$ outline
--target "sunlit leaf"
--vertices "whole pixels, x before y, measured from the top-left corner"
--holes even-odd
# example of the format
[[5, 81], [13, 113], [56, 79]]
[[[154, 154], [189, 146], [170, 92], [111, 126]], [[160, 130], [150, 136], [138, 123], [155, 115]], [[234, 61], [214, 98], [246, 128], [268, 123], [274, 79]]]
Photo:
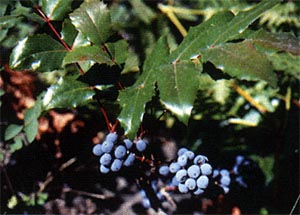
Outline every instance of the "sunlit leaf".
[[48, 72], [57, 69], [61, 68], [62, 62], [66, 52], [65, 48], [59, 43], [48, 35], [36, 35], [27, 37], [19, 42], [18, 45], [14, 48], [10, 57], [10, 64], [11, 68], [16, 69], [30, 69], [35, 71], [44, 72]]
[[86, 104], [91, 100], [93, 95], [94, 95], [94, 91], [86, 84], [69, 77], [65, 77], [60, 79], [57, 84], [53, 85], [49, 88], [44, 96], [43, 101], [43, 105], [47, 111], [48, 110], [54, 108], [68, 108], [75, 107]]
[[65, 16], [71, 9], [72, 0], [42, 0], [41, 5], [42, 5], [42, 9], [43, 11], [50, 20], [58, 20], [58, 21], [62, 20]]
[[81, 4], [80, 8], [76, 9], [74, 12], [70, 14], [70, 18], [73, 24], [83, 35], [87, 37], [89, 41], [96, 45], [101, 46], [108, 38], [112, 34], [111, 27], [110, 17], [110, 13], [106, 5], [102, 2], [95, 0], [87, 1]]
[[109, 65], [113, 65], [114, 63], [109, 56], [108, 53], [104, 52], [102, 48], [97, 46], [84, 46], [76, 48], [75, 48], [67, 53], [67, 54], [64, 59], [63, 63], [64, 65], [67, 64], [79, 62], [92, 61], [102, 64], [104, 63]]

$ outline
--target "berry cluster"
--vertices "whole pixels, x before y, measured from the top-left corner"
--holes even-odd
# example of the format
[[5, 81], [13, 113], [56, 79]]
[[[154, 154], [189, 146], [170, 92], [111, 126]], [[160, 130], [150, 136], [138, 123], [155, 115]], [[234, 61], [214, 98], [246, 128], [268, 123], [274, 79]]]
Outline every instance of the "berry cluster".
[[[103, 143], [95, 145], [93, 148], [93, 154], [100, 157], [99, 161], [100, 163], [100, 173], [116, 172], [120, 170], [122, 166], [130, 167], [134, 163], [136, 156], [136, 152], [143, 152], [146, 148], [149, 143], [145, 140], [141, 139], [137, 140], [135, 144], [130, 140], [125, 138], [121, 143], [118, 140], [118, 136], [116, 132], [112, 132], [107, 135]], [[135, 149], [133, 146], [135, 145]]]
[[229, 189], [231, 181], [230, 174], [230, 172], [226, 169], [215, 169], [213, 172], [213, 177], [217, 185], [221, 187], [223, 190], [226, 195], [228, 193], [230, 189]]
[[212, 169], [211, 165], [207, 163], [208, 160], [206, 156], [200, 155], [195, 156], [194, 152], [191, 151], [185, 148], [178, 149], [177, 156], [178, 154], [177, 160], [173, 162], [168, 165], [162, 165], [159, 169], [159, 174], [166, 177], [170, 174], [174, 175], [170, 184], [172, 186], [177, 186], [180, 193], [186, 193], [190, 192], [194, 194], [194, 195], [198, 195], [202, 194], [209, 184], [209, 177], [212, 173]]

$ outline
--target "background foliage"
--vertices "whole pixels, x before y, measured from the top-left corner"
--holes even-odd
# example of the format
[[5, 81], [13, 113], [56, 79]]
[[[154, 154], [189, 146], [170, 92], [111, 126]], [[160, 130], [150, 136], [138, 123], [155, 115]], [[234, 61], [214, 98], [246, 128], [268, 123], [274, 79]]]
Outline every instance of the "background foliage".
[[[229, 167], [238, 153], [249, 156], [258, 163], [265, 176], [263, 192], [252, 191], [246, 194], [237, 192], [229, 195], [227, 203], [219, 212], [229, 213], [233, 206], [238, 206], [243, 213], [289, 213], [299, 193], [299, 82], [300, 78], [299, 19], [299, 5], [297, 1], [265, 1], [259, 2], [242, 0], [226, 1], [143, 1], [139, 0], [121, 1], [76, 1], [54, 0], [6, 1], [0, 2], [1, 80], [1, 146], [0, 150], [1, 172], [1, 213], [22, 213], [26, 211], [40, 213], [48, 210], [45, 205], [53, 205], [56, 197], [68, 204], [81, 195], [101, 199], [85, 213], [103, 212], [106, 207], [109, 212], [118, 210], [106, 202], [111, 198], [107, 191], [116, 192], [114, 182], [108, 182], [97, 170], [95, 159], [91, 154], [91, 147], [101, 139], [107, 125], [106, 115], [111, 122], [120, 121], [118, 132], [132, 138], [145, 131], [156, 139], [175, 142], [177, 146], [185, 146], [208, 156], [215, 167]], [[179, 202], [177, 213], [192, 213], [184, 206], [184, 202]], [[102, 197], [93, 197], [89, 193], [102, 193]], [[216, 213], [218, 207], [213, 204], [211, 213]], [[81, 204], [86, 204], [87, 199], [81, 199]], [[290, 172], [297, 176], [291, 178]], [[87, 186], [82, 187], [83, 180]]]

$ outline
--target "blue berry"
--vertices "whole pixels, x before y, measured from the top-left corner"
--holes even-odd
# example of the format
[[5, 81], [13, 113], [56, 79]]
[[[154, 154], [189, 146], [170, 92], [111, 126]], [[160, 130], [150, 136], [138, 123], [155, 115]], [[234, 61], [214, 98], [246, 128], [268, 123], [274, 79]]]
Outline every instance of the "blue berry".
[[182, 169], [178, 171], [175, 176], [178, 182], [184, 182], [186, 178], [187, 174], [187, 171], [184, 169]]
[[194, 152], [190, 151], [187, 151], [183, 154], [185, 155], [189, 158], [188, 159], [192, 160], [193, 159], [195, 155]]
[[209, 180], [207, 176], [203, 175], [199, 177], [196, 182], [197, 183], [197, 187], [203, 189], [207, 188], [208, 184], [209, 184]]
[[175, 173], [181, 168], [179, 164], [177, 162], [173, 162], [169, 165], [169, 169], [171, 173]]
[[190, 190], [194, 190], [196, 187], [196, 181], [194, 179], [190, 178], [188, 178], [185, 182], [186, 187]]
[[143, 207], [147, 209], [151, 207], [151, 204], [149, 199], [148, 198], [144, 198], [143, 197], [142, 202]]
[[112, 164], [111, 166], [111, 170], [114, 172], [116, 172], [120, 170], [122, 166], [122, 161], [118, 159], [115, 159]]
[[189, 167], [187, 171], [189, 177], [193, 178], [197, 178], [200, 174], [200, 167], [197, 165], [193, 165]]
[[220, 172], [221, 175], [224, 176], [229, 176], [230, 174], [230, 172], [228, 170], [224, 169], [223, 168]]
[[110, 169], [103, 165], [100, 165], [100, 172], [105, 174], [109, 172], [110, 170]]
[[220, 173], [220, 171], [218, 170], [213, 170], [213, 176], [211, 177], [216, 178]]
[[179, 182], [176, 178], [176, 177], [175, 175], [172, 179], [171, 184], [170, 182], [170, 186], [178, 186]]
[[192, 193], [195, 195], [199, 195], [203, 193], [205, 191], [200, 188], [198, 188]]
[[111, 154], [107, 153], [105, 153], [101, 156], [100, 160], [100, 164], [103, 165], [109, 165], [111, 162], [112, 158]]
[[201, 155], [197, 155], [194, 159], [194, 161], [193, 159], [194, 164], [201, 164], [199, 165], [203, 164], [208, 161], [208, 158], [205, 156]]
[[107, 140], [103, 142], [102, 145], [102, 151], [107, 153], [111, 152], [112, 149], [114, 145], [114, 143], [110, 141], [108, 141]]
[[159, 174], [165, 176], [167, 176], [169, 173], [169, 167], [167, 166], [161, 166], [159, 169]]
[[124, 162], [124, 166], [128, 166], [126, 167], [133, 165], [135, 158], [135, 154], [134, 153], [130, 153]]
[[146, 149], [147, 145], [146, 141], [142, 140], [138, 140], [136, 144], [136, 147], [138, 151], [142, 152]]
[[94, 155], [99, 156], [103, 154], [102, 147], [102, 145], [100, 144], [98, 144], [94, 146], [92, 151]]
[[203, 163], [200, 167], [202, 175], [208, 175], [212, 174], [212, 168], [210, 164], [206, 163], [204, 165]]
[[126, 154], [127, 150], [126, 149], [123, 145], [118, 145], [120, 146], [117, 146], [114, 152], [115, 157], [119, 159], [123, 158]]
[[123, 139], [125, 140], [122, 142], [124, 142], [127, 149], [130, 149], [131, 148], [133, 144], [131, 140], [127, 139]]
[[180, 148], [177, 153], [178, 156], [180, 156], [184, 154], [184, 153], [188, 151], [188, 149], [186, 148]]
[[221, 180], [220, 178], [220, 183], [225, 186], [229, 186], [231, 181], [230, 177], [225, 175], [222, 175]]
[[178, 164], [183, 167], [187, 165], [188, 159], [188, 157], [187, 156], [183, 154], [184, 155], [179, 156], [177, 159]]
[[106, 141], [113, 142], [115, 142], [117, 140], [118, 136], [116, 132], [112, 132], [114, 133], [109, 133], [106, 137]]
[[179, 192], [183, 193], [187, 193], [189, 191], [187, 186], [185, 184], [179, 183], [178, 188]]

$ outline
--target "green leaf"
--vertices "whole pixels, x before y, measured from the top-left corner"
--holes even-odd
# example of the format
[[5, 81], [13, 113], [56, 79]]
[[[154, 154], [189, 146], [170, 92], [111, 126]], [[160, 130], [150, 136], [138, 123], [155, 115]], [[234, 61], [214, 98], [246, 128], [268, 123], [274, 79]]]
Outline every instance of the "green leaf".
[[44, 96], [43, 100], [43, 104], [46, 110], [48, 110], [54, 108], [66, 108], [75, 107], [86, 104], [91, 100], [93, 95], [94, 95], [94, 91], [86, 84], [69, 77], [65, 77], [60, 79], [57, 84], [53, 85], [49, 88]]
[[198, 88], [199, 84], [198, 76], [202, 70], [202, 64], [194, 64], [189, 61], [180, 61], [179, 63], [169, 64], [160, 66], [156, 73], [157, 80], [158, 86], [160, 93], [161, 102], [166, 106], [166, 108], [176, 115], [183, 123], [187, 124], [191, 113]]
[[85, 1], [80, 7], [70, 14], [70, 18], [73, 24], [81, 33], [87, 37], [89, 41], [96, 45], [101, 46], [101, 44], [105, 43], [108, 38], [112, 34], [111, 27], [110, 13], [105, 4], [96, 0], [92, 0], [90, 1]]
[[119, 100], [122, 110], [118, 118], [122, 126], [125, 130], [125, 134], [130, 138], [134, 138], [142, 120], [146, 103], [151, 100], [151, 99], [154, 94], [154, 90], [155, 84], [159, 76], [156, 76], [155, 72], [157, 71], [156, 69], [161, 63], [165, 62], [168, 55], [169, 51], [167, 44], [166, 37], [164, 36], [159, 39], [152, 52], [145, 61], [142, 75], [141, 75], [133, 86], [125, 88], [125, 90], [120, 91]]
[[75, 27], [72, 23], [70, 19], [65, 19], [62, 26], [61, 35], [62, 40], [64, 40], [70, 47], [73, 46], [73, 43], [75, 39], [78, 34], [78, 32]]
[[36, 136], [38, 131], [38, 119], [36, 118], [32, 120], [31, 119], [30, 123], [26, 124], [24, 128], [25, 133], [28, 141], [30, 143], [32, 143]]
[[14, 143], [9, 145], [9, 151], [12, 153], [16, 151], [21, 149], [23, 147], [22, 138], [20, 136], [16, 136], [14, 139]]
[[13, 138], [20, 133], [23, 128], [23, 126], [22, 125], [10, 124], [6, 129], [4, 135], [4, 137], [5, 141], [9, 140]]
[[259, 30], [252, 34], [252, 35], [248, 38], [253, 40], [256, 46], [262, 48], [267, 51], [269, 50], [282, 51], [288, 52], [294, 55], [300, 55], [300, 39], [296, 37], [289, 33], [270, 33], [263, 30]]
[[62, 45], [50, 37], [50, 36], [42, 34], [44, 35], [36, 35], [27, 37], [20, 41], [18, 44], [13, 50], [10, 56], [10, 64], [11, 68], [16, 69], [30, 69], [41, 72], [46, 72], [61, 68], [62, 62], [65, 55], [66, 51]]
[[26, 126], [32, 122], [33, 121], [38, 119], [42, 112], [43, 111], [42, 106], [42, 101], [39, 99], [37, 99], [33, 107], [30, 108], [26, 110], [24, 117], [24, 125]]
[[120, 64], [124, 63], [127, 57], [128, 53], [127, 49], [128, 47], [128, 43], [124, 40], [119, 40], [113, 43], [106, 43], [106, 45], [115, 62], [120, 65]]
[[171, 57], [171, 61], [177, 61], [182, 59], [187, 60], [199, 54], [202, 49], [204, 50], [212, 45], [217, 39], [220, 33], [226, 29], [222, 27], [230, 22], [234, 16], [231, 12], [225, 12], [217, 14], [207, 21], [195, 27], [190, 28], [187, 35], [183, 40], [176, 50], [172, 52]]
[[202, 52], [203, 54], [204, 61], [210, 61], [219, 69], [230, 75], [239, 79], [246, 80], [264, 80], [270, 83], [271, 86], [275, 87], [277, 81], [275, 73], [273, 73], [273, 68], [271, 63], [268, 59], [267, 56], [257, 51], [251, 41], [246, 40], [240, 43], [230, 43], [223, 45], [216, 46], [207, 50]]
[[46, 0], [42, 0], [42, 9], [43, 11], [46, 15], [51, 20], [61, 21], [70, 10], [71, 12], [71, 8], [72, 0], [50, 0], [52, 1]]
[[84, 46], [82, 47], [74, 48], [74, 49], [68, 52], [64, 59], [63, 64], [64, 65], [72, 63], [90, 61], [94, 61], [100, 64], [103, 64], [114, 65], [114, 62], [112, 61], [107, 53], [103, 51], [103, 49], [97, 46]]
[[125, 64], [123, 69], [121, 73], [122, 75], [130, 72], [138, 72], [139, 70], [139, 60], [137, 55], [133, 50], [129, 49], [126, 61], [125, 60]]
[[150, 24], [153, 19], [154, 19], [156, 15], [155, 14], [150, 7], [149, 7], [142, 2], [144, 1], [138, 0], [131, 0], [128, 2], [130, 2], [136, 14], [144, 23], [149, 24]]
[[300, 81], [300, 69], [299, 71], [300, 65], [300, 55], [296, 56], [289, 53], [275, 53], [268, 56], [269, 60], [272, 62], [274, 69], [279, 71], [283, 71], [288, 74], [289, 74], [294, 77]]
[[225, 12], [217, 14], [207, 21], [195, 27], [191, 27], [187, 35], [177, 49], [173, 52], [171, 56], [173, 61], [177, 61], [181, 59], [187, 60], [194, 56], [201, 54], [201, 51], [233, 39], [238, 36], [257, 18], [265, 11], [277, 4], [281, 0], [266, 0], [268, 1], [263, 1], [250, 10], [245, 12], [240, 12], [236, 17], [230, 12]]

